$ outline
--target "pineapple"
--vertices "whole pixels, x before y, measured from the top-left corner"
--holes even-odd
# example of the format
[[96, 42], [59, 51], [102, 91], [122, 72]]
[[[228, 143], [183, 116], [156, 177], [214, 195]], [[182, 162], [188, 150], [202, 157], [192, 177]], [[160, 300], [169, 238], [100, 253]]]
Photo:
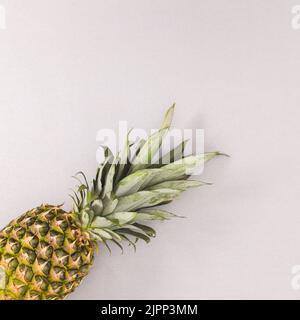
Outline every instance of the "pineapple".
[[[0, 300], [61, 300], [74, 291], [90, 270], [99, 244], [111, 250], [109, 244], [113, 243], [123, 250], [122, 243], [127, 242], [135, 248], [136, 242], [140, 239], [149, 242], [151, 237], [155, 237], [155, 230], [148, 226], [147, 222], [154, 220], [167, 220], [177, 216], [156, 206], [169, 203], [181, 193], [189, 188], [201, 186], [206, 183], [188, 179], [194, 169], [198, 166], [220, 154], [219, 152], [212, 152], [199, 155], [184, 156], [185, 141], [153, 164], [151, 160], [161, 149], [162, 140], [170, 128], [174, 110], [174, 104], [167, 112], [161, 129], [149, 137], [147, 141], [141, 140], [131, 145], [128, 137], [123, 151], [114, 156], [109, 148], [105, 147], [105, 160], [98, 168], [94, 179], [90, 185], [82, 171], [76, 175], [79, 185], [71, 196], [74, 202], [72, 212], [66, 212], [59, 206], [44, 204], [27, 212], [12, 222], [0, 232]], [[170, 158], [170, 164], [164, 164], [166, 158]]]

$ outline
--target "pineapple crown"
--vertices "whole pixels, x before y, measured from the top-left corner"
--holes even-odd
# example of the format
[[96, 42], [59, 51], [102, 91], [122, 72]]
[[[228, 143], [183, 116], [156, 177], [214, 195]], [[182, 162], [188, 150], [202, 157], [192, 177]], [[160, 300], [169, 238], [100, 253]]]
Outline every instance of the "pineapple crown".
[[70, 195], [74, 203], [73, 211], [81, 228], [89, 233], [93, 240], [102, 242], [110, 250], [108, 241], [113, 242], [123, 250], [121, 243], [123, 239], [135, 248], [135, 243], [140, 239], [149, 242], [151, 237], [155, 237], [155, 230], [144, 223], [154, 220], [167, 220], [177, 216], [156, 206], [169, 203], [189, 188], [208, 184], [201, 181], [189, 179], [194, 169], [222, 153], [214, 152], [185, 156], [184, 152], [187, 141], [183, 141], [176, 147], [160, 157], [158, 161], [152, 164], [155, 154], [161, 154], [161, 148], [163, 139], [169, 130], [172, 121], [175, 105], [171, 106], [167, 111], [160, 130], [149, 136], [147, 140], [140, 139], [134, 143], [130, 142], [128, 133], [124, 149], [115, 156], [108, 147], [104, 147], [105, 160], [99, 165], [94, 180], [89, 184], [83, 172], [77, 173], [75, 177], [79, 183], [76, 190]]

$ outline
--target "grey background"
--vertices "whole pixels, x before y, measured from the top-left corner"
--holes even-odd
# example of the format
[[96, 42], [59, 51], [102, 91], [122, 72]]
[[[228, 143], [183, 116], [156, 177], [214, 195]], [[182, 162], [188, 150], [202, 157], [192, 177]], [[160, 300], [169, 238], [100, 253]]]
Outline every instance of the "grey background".
[[203, 179], [214, 182], [213, 186], [191, 191], [169, 207], [175, 212], [186, 215], [188, 219], [155, 224], [159, 236], [149, 245], [140, 244], [136, 254], [129, 247], [122, 256], [117, 248], [110, 257], [103, 249], [90, 275], [69, 299], [164, 299], [286, 298], [299, 299], [300, 292], [291, 288], [291, 266], [300, 263], [300, 229], [299, 194], [300, 162], [299, 141], [300, 135], [299, 116], [300, 32], [291, 28], [291, 7], [298, 2], [285, 0], [176, 1], [172, 0], [99, 1], [43, 0], [0, 0], [7, 10], [7, 30], [0, 30], [0, 184], [1, 205], [0, 226], [4, 225], [17, 215], [43, 202], [58, 204], [66, 201], [66, 208], [70, 207], [67, 194], [74, 181], [69, 177], [81, 168], [92, 178], [96, 165], [96, 131], [105, 127], [117, 129], [118, 120], [127, 120], [131, 126], [149, 128], [158, 127], [164, 110], [174, 101], [178, 102], [174, 124], [180, 128], [205, 128], [205, 150], [220, 150], [231, 154], [231, 159], [219, 158], [206, 166]]

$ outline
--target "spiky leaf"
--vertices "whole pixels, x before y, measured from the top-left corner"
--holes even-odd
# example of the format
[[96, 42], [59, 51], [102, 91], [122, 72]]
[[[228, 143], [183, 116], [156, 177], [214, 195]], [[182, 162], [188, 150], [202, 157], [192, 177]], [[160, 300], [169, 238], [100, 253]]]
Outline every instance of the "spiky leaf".
[[120, 181], [116, 189], [115, 194], [118, 197], [120, 197], [128, 195], [134, 193], [147, 186], [147, 184], [152, 178], [152, 177], [155, 173], [154, 169], [150, 170], [151, 169], [142, 169], [144, 170], [139, 170], [129, 175]]
[[119, 198], [118, 204], [114, 211], [114, 212], [131, 211], [138, 210], [136, 209], [147, 207], [151, 207], [167, 201], [173, 200], [177, 196], [181, 193], [177, 190], [167, 189], [159, 189], [154, 191], [140, 191], [131, 195]]
[[181, 191], [185, 191], [189, 188], [203, 186], [209, 184], [201, 181], [191, 180], [174, 180], [172, 181], [166, 181], [152, 186], [146, 189], [149, 190], [154, 190], [167, 188]]
[[96, 216], [91, 225], [92, 228], [106, 228], [112, 226], [113, 224], [112, 222], [104, 217], [102, 217]]
[[136, 212], [117, 212], [108, 216], [109, 219], [117, 221], [118, 224], [121, 225], [127, 224], [133, 221], [135, 218], [137, 214]]

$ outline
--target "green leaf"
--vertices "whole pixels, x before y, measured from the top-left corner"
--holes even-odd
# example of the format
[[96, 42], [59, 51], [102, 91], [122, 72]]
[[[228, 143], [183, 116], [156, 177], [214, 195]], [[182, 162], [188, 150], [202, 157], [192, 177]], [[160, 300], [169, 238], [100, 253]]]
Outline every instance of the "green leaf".
[[137, 214], [136, 212], [117, 212], [107, 216], [107, 217], [112, 220], [117, 220], [117, 221], [119, 225], [123, 225], [132, 222], [134, 220]]
[[158, 164], [156, 164], [152, 167], [161, 167], [168, 164], [173, 163], [173, 162], [181, 159], [184, 157], [184, 153], [185, 147], [188, 141], [189, 140], [186, 140], [182, 142], [176, 147], [164, 155], [159, 159]]
[[79, 191], [77, 192], [80, 192], [88, 189], [86, 185], [83, 184], [79, 186], [77, 190]]
[[136, 219], [137, 220], [168, 220], [175, 217], [179, 217], [178, 216], [172, 213], [168, 212], [164, 210], [156, 209], [144, 209], [140, 212], [138, 212]]
[[100, 146], [103, 148], [105, 159], [110, 159], [110, 161], [113, 157], [114, 156], [112, 152], [108, 146]]
[[155, 175], [149, 184], [149, 187], [159, 183], [167, 181], [185, 179], [194, 172], [195, 168], [196, 168], [202, 165], [207, 161], [220, 154], [217, 152], [211, 152], [203, 154], [194, 156], [193, 155], [176, 161], [168, 165], [166, 165], [160, 168], [161, 172]]
[[91, 208], [96, 216], [102, 215], [101, 214], [103, 210], [103, 203], [101, 199], [97, 199], [99, 200], [95, 200], [92, 205]]
[[[100, 178], [102, 187], [104, 187], [106, 183], [107, 175], [115, 159], [111, 151], [108, 147], [103, 147], [105, 156], [105, 159], [103, 163], [103, 166]], [[103, 189], [102, 191], [102, 195], [106, 194], [105, 193]]]
[[163, 202], [172, 200], [179, 195], [180, 191], [176, 190], [168, 189], [160, 189], [153, 191], [140, 191], [131, 195], [119, 198], [118, 204], [114, 211], [115, 212], [134, 211], [140, 208], [154, 206]]
[[156, 214], [146, 213], [142, 212], [138, 212], [136, 217], [135, 220], [136, 221], [159, 221], [168, 220], [172, 217], [175, 217], [175, 215], [171, 216], [167, 216]]
[[81, 209], [81, 203], [78, 196], [74, 190], [72, 190], [73, 194], [69, 194], [69, 195], [73, 201], [76, 208], [76, 212], [77, 211], [79, 212]]
[[147, 243], [151, 242], [150, 241], [150, 238], [146, 235], [142, 233], [136, 232], [129, 229], [121, 229], [117, 231], [121, 234], [123, 234], [133, 236], [139, 239], [141, 239], [145, 241]]
[[134, 220], [139, 221], [145, 221], [162, 220], [166, 220], [158, 216], [152, 214], [142, 213], [137, 213], [136, 219]]
[[87, 208], [86, 210], [81, 211], [80, 215], [80, 219], [82, 224], [82, 227], [85, 228], [88, 226], [90, 219], [90, 212]]
[[177, 190], [181, 191], [185, 191], [189, 188], [203, 186], [209, 184], [201, 181], [191, 180], [174, 180], [172, 181], [166, 181], [152, 186], [146, 189], [149, 190], [155, 190], [165, 188]]
[[80, 171], [76, 173], [75, 176], [80, 176], [81, 175], [83, 177], [86, 184], [86, 187], [89, 188], [89, 185], [85, 175], [82, 171]]
[[99, 229], [95, 228], [92, 232], [96, 234], [103, 239], [107, 240], [111, 240], [112, 239], [112, 235], [106, 231], [100, 228]]
[[164, 188], [166, 189], [158, 189], [154, 191], [149, 191], [153, 194], [151, 199], [149, 199], [149, 201], [145, 203], [143, 207], [150, 207], [158, 205], [162, 203], [174, 200], [181, 192], [177, 190], [175, 190]]
[[87, 191], [86, 194], [86, 204], [87, 206], [96, 199], [96, 196], [93, 191]]
[[148, 167], [152, 165], [151, 161], [154, 156], [159, 149], [161, 145], [163, 137], [164, 137], [168, 130], [167, 128], [158, 131], [151, 135], [145, 143], [136, 157], [133, 161], [131, 169], [131, 173]]
[[106, 159], [103, 164], [102, 164], [98, 167], [96, 177], [94, 181], [94, 192], [99, 196], [102, 190], [102, 184], [101, 179], [103, 171], [106, 165], [109, 160], [107, 157]]
[[136, 223], [134, 223], [134, 227], [135, 226], [144, 231], [147, 235], [151, 237], [155, 237], [156, 235], [156, 231], [152, 228], [148, 226], [142, 224]]
[[131, 172], [134, 172], [138, 170], [146, 168], [152, 165], [151, 161], [159, 149], [162, 143], [162, 141], [169, 129], [171, 124], [174, 112], [175, 104], [173, 104], [167, 111], [165, 115], [163, 123], [160, 130], [151, 135], [143, 145], [137, 155], [134, 159], [132, 163]]
[[116, 157], [113, 163], [112, 163], [110, 168], [106, 176], [105, 182], [103, 190], [102, 197], [106, 196], [105, 195], [110, 193], [113, 189], [113, 181], [115, 172], [116, 164]]
[[104, 231], [108, 232], [113, 238], [114, 239], [118, 241], [121, 241], [122, 240], [121, 236], [117, 234], [117, 233], [110, 229], [105, 228]]
[[103, 242], [103, 239], [96, 233], [90, 230], [91, 231], [89, 231], [91, 235], [93, 238], [94, 239], [98, 241]]
[[107, 218], [96, 216], [91, 225], [92, 228], [106, 228], [112, 226], [113, 224], [110, 220], [106, 219]]
[[155, 173], [155, 169], [142, 169], [144, 170], [139, 170], [129, 175], [120, 181], [116, 189], [115, 194], [118, 197], [120, 197], [128, 195], [134, 193], [147, 186], [148, 182], [152, 179], [152, 177]]
[[139, 227], [134, 224], [126, 224], [124, 225], [116, 231], [120, 232], [119, 231], [119, 230], [128, 229], [132, 230], [132, 231], [141, 233], [142, 234], [147, 235], [147, 234], [143, 229]]
[[119, 198], [119, 200], [118, 204], [115, 209], [114, 212], [124, 212], [133, 211], [138, 208], [143, 206], [143, 204], [149, 200], [150, 200], [153, 195], [153, 193], [149, 191], [141, 191], [130, 195]]
[[113, 199], [107, 195], [106, 195], [103, 200], [103, 208], [102, 215], [105, 216], [111, 214], [115, 209], [118, 203], [118, 199]]
[[169, 129], [169, 128], [171, 125], [174, 113], [175, 106], [175, 102], [167, 111], [165, 115], [163, 123], [161, 127], [161, 129]]
[[116, 172], [115, 179], [115, 183], [119, 182], [123, 177], [125, 173], [124, 172], [128, 164], [128, 161], [130, 157], [130, 148], [129, 137], [130, 131], [129, 131], [126, 138], [125, 145], [119, 157], [119, 164]]
[[120, 234], [120, 235], [122, 239], [123, 240], [127, 241], [129, 246], [132, 245], [134, 249], [135, 253], [136, 251], [136, 246], [134, 242], [124, 234]]
[[132, 150], [133, 148], [131, 163], [132, 163], [139, 153], [141, 149], [144, 145], [146, 142], [146, 140], [142, 139], [139, 140], [131, 145]]
[[[111, 255], [112, 252], [109, 246], [110, 245], [108, 245], [106, 240], [103, 240], [103, 243], [108, 250], [110, 255]], [[113, 240], [111, 239], [110, 239], [108, 240]]]

